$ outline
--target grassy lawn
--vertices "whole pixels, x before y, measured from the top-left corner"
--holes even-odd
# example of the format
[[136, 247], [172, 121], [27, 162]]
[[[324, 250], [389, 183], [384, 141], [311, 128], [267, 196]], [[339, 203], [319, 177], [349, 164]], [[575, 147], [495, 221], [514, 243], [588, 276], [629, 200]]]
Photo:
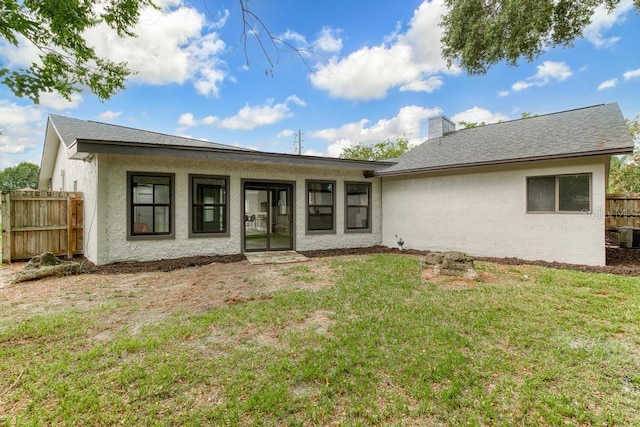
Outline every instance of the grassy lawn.
[[[199, 313], [183, 312], [133, 331], [125, 326], [107, 339], [94, 338], [116, 314], [145, 309], [123, 299], [106, 300], [90, 309], [78, 308], [70, 301], [67, 309], [37, 313], [14, 322], [0, 321], [0, 423], [11, 425], [481, 425], [640, 425], [640, 278], [562, 271], [529, 266], [511, 267], [479, 262], [482, 283], [422, 279], [416, 258], [390, 254], [322, 260], [332, 268], [334, 285], [311, 290], [288, 290]], [[304, 264], [280, 267], [281, 278], [305, 283], [323, 279]]]

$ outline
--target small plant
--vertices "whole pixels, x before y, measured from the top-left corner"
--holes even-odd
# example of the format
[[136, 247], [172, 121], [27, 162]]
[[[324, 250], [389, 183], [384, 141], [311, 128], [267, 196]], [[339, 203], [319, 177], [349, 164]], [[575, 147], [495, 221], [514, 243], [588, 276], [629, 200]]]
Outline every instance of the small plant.
[[404, 243], [405, 243], [402, 237], [398, 237], [396, 234], [395, 236], [397, 240], [397, 243], [401, 252], [402, 251], [404, 250]]

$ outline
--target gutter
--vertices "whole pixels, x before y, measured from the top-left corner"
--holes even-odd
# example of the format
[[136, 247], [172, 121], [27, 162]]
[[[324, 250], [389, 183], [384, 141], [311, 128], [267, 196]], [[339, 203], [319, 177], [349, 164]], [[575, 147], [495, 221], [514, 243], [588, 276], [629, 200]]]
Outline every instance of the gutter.
[[212, 147], [201, 147], [179, 146], [130, 142], [83, 139], [76, 139], [68, 147], [68, 157], [74, 159], [81, 159], [92, 153], [170, 157], [181, 157], [208, 160], [221, 160], [289, 165], [331, 167], [363, 170], [373, 175], [376, 170], [381, 170], [396, 164], [396, 161], [371, 161], [333, 158], [325, 157], [266, 152], [242, 149], [235, 150]]

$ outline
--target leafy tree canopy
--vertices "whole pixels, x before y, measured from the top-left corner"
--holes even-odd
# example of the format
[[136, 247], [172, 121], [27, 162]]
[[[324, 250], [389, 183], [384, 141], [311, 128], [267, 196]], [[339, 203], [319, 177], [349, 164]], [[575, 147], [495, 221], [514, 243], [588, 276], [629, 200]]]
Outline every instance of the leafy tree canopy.
[[[571, 46], [574, 40], [582, 35], [584, 29], [590, 22], [597, 7], [603, 6], [610, 12], [619, 4], [621, 0], [601, 0], [583, 1], [561, 0], [444, 0], [448, 10], [441, 23], [443, 30], [443, 55], [449, 65], [457, 64], [470, 74], [484, 74], [494, 64], [503, 61], [512, 66], [516, 65], [519, 58], [523, 57], [528, 61], [532, 61], [548, 48], [558, 46]], [[640, 10], [640, 0], [634, 0], [635, 7]]]
[[373, 144], [365, 144], [361, 143], [351, 147], [344, 148], [339, 158], [361, 160], [380, 160], [398, 157], [407, 151], [411, 148], [408, 141], [403, 138], [398, 138], [394, 141], [389, 140]]
[[473, 128], [481, 126], [485, 126], [487, 123], [483, 121], [481, 122], [472, 122], [462, 121], [462, 120], [457, 123], [463, 128], [461, 129]]
[[[632, 156], [615, 156], [611, 158], [608, 191], [610, 193], [640, 193], [640, 166], [638, 165], [640, 154], [637, 149]], [[636, 144], [640, 143], [640, 115], [638, 115], [632, 120], [626, 119], [631, 134]]]
[[66, 98], [86, 87], [103, 100], [108, 98], [124, 87], [124, 81], [130, 73], [125, 63], [115, 63], [99, 56], [84, 40], [83, 33], [90, 28], [103, 23], [116, 31], [119, 36], [133, 36], [132, 29], [138, 20], [141, 8], [145, 6], [152, 6], [152, 0], [102, 0], [98, 1], [72, 0], [0, 0], [0, 38], [17, 47], [29, 46], [29, 41], [39, 49], [39, 60], [31, 64], [28, 68], [10, 69], [0, 62], [0, 83], [6, 85], [17, 97], [28, 97], [37, 104], [40, 92], [57, 92]]
[[1, 171], [0, 172], [0, 191], [12, 191], [28, 187], [36, 190], [38, 186], [39, 168], [37, 165], [27, 162], [23, 162], [14, 167], [8, 167]]

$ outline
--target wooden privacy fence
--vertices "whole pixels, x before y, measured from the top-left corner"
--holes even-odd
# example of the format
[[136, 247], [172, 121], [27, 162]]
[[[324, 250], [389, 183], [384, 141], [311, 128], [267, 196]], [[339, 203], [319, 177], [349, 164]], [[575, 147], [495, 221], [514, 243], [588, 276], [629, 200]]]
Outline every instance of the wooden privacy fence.
[[65, 256], [69, 258], [83, 253], [83, 192], [28, 191], [2, 192], [1, 206], [2, 210], [2, 263], [9, 263], [13, 260], [20, 260], [27, 259], [45, 252], [51, 252], [58, 256]]
[[629, 226], [640, 227], [640, 193], [631, 193], [629, 194], [611, 194], [606, 196], [606, 207], [605, 224], [606, 230], [614, 231], [623, 226]]

